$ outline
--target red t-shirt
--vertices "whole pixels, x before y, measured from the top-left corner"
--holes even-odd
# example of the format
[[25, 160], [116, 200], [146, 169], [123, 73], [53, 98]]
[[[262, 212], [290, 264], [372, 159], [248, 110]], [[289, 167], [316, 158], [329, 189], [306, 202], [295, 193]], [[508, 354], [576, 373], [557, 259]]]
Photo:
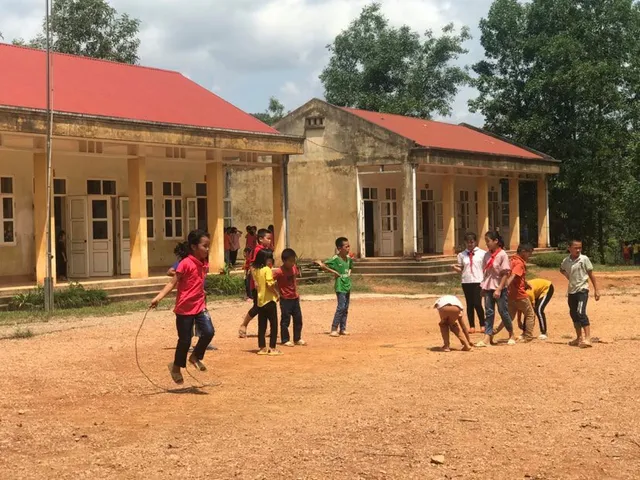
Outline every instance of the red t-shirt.
[[526, 262], [517, 254], [511, 258], [511, 274], [516, 275], [509, 288], [508, 294], [511, 299], [524, 299], [528, 298], [525, 287], [526, 279]]
[[204, 311], [206, 307], [205, 295], [203, 284], [209, 267], [207, 262], [201, 262], [191, 254], [179, 263], [176, 273], [178, 279], [177, 288], [177, 294], [174, 312], [178, 315], [196, 315]]
[[297, 291], [297, 278], [299, 274], [298, 268], [294, 265], [291, 269], [285, 269], [284, 267], [278, 268], [273, 270], [273, 276], [277, 283], [281, 294], [281, 297], [285, 299], [296, 299], [300, 297]]
[[230, 250], [231, 248], [231, 236], [228, 234], [224, 234], [224, 250]]
[[246, 240], [246, 244], [245, 248], [249, 248], [253, 250], [256, 247], [257, 243], [257, 239], [255, 235], [250, 235], [248, 234], [245, 236]]
[[[254, 262], [255, 262], [258, 252], [266, 248], [260, 244], [257, 244], [252, 252], [250, 256], [250, 266]], [[250, 289], [253, 291], [256, 287], [255, 288], [255, 283], [253, 279], [253, 274], [250, 278]]]

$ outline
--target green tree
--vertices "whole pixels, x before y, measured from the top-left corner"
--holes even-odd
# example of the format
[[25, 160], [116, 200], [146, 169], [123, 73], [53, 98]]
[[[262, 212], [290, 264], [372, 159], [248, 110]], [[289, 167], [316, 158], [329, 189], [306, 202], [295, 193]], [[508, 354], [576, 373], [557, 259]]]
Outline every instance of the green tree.
[[596, 247], [601, 261], [605, 261], [606, 246], [615, 238], [639, 233], [639, 224], [629, 225], [629, 200], [638, 189], [638, 158], [633, 139], [637, 135], [640, 116], [637, 97], [640, 90], [640, 9], [637, 0], [535, 0], [523, 4], [515, 0], [495, 0], [487, 17], [480, 22], [481, 42], [485, 50], [485, 58], [472, 67], [477, 75], [474, 83], [481, 94], [469, 103], [471, 110], [484, 114], [487, 129], [542, 151], [562, 161], [561, 172], [553, 181], [551, 195], [554, 231], [560, 241], [579, 235], [592, 247]]
[[[137, 38], [139, 30], [140, 20], [130, 17], [126, 14], [119, 15], [117, 11], [104, 0], [53, 0], [50, 21], [52, 39], [51, 47], [53, 51], [133, 64], [138, 63], [138, 49], [141, 41]], [[46, 48], [46, 19], [43, 23], [43, 32], [27, 43], [22, 39], [17, 39], [12, 43], [20, 45], [27, 45], [38, 48]]]
[[252, 115], [268, 125], [272, 126], [280, 120], [285, 116], [285, 107], [277, 98], [272, 96], [269, 100], [269, 104], [266, 111], [262, 113], [256, 113]]
[[381, 12], [380, 3], [373, 3], [364, 8], [358, 18], [327, 47], [331, 54], [329, 62], [320, 75], [327, 101], [336, 105], [427, 118], [436, 113], [447, 115], [451, 113], [451, 104], [460, 87], [466, 84], [469, 79], [466, 69], [452, 64], [461, 55], [467, 53], [462, 44], [471, 38], [468, 28], [464, 27], [458, 34], [451, 24], [443, 29], [442, 36], [436, 38], [430, 30], [421, 35], [405, 25], [398, 28], [390, 26], [388, 20]]

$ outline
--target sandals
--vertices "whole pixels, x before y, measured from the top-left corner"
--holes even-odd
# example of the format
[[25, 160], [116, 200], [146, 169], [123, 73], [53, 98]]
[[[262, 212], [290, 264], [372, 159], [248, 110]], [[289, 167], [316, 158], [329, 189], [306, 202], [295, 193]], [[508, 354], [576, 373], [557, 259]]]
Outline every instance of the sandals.
[[269, 353], [269, 351], [266, 347], [259, 350], [258, 349], [257, 355], [268, 355]]
[[173, 380], [176, 384], [181, 385], [184, 383], [184, 379], [180, 371], [174, 373], [173, 368], [174, 364], [172, 362], [168, 364], [169, 371], [171, 376]]
[[451, 351], [450, 347], [444, 346], [442, 348], [443, 353], [444, 352], [451, 352]]
[[207, 370], [207, 367], [198, 359], [194, 359], [194, 357], [190, 357], [189, 359], [189, 363], [197, 370], [203, 372]]
[[579, 346], [580, 344], [580, 339], [576, 338], [568, 343], [569, 346]]

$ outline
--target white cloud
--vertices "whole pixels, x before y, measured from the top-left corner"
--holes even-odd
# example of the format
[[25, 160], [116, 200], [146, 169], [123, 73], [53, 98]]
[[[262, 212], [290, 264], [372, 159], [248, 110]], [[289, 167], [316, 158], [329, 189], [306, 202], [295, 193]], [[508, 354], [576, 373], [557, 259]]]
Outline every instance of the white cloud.
[[[288, 109], [293, 109], [314, 96], [321, 96], [323, 92], [318, 76], [329, 58], [326, 47], [359, 13], [371, 0], [108, 0], [117, 11], [142, 19], [140, 53], [142, 64], [179, 71], [206, 87], [223, 91], [226, 99], [249, 111], [264, 111], [270, 95], [280, 96]], [[476, 26], [481, 15], [485, 15], [492, 0], [381, 0], [383, 11], [394, 25], [406, 24], [421, 32], [431, 29], [437, 32], [446, 23]], [[7, 42], [16, 37], [31, 38], [40, 30], [45, 3], [38, 0], [0, 0], [0, 29]], [[476, 38], [469, 46], [471, 51], [468, 61], [475, 61], [482, 53]], [[466, 109], [466, 98], [457, 99], [454, 111], [462, 114]], [[473, 94], [466, 88], [462, 96]]]

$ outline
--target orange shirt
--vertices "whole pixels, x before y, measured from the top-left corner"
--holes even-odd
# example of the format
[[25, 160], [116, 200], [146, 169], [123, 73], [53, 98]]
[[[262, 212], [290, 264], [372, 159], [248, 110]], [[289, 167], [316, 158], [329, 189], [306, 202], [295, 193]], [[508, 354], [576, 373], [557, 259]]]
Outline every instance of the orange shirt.
[[224, 250], [230, 250], [231, 248], [231, 235], [229, 234], [224, 234]]
[[528, 298], [525, 286], [526, 282], [526, 262], [517, 254], [511, 258], [511, 274], [516, 275], [509, 288], [508, 294], [510, 299], [524, 299]]

